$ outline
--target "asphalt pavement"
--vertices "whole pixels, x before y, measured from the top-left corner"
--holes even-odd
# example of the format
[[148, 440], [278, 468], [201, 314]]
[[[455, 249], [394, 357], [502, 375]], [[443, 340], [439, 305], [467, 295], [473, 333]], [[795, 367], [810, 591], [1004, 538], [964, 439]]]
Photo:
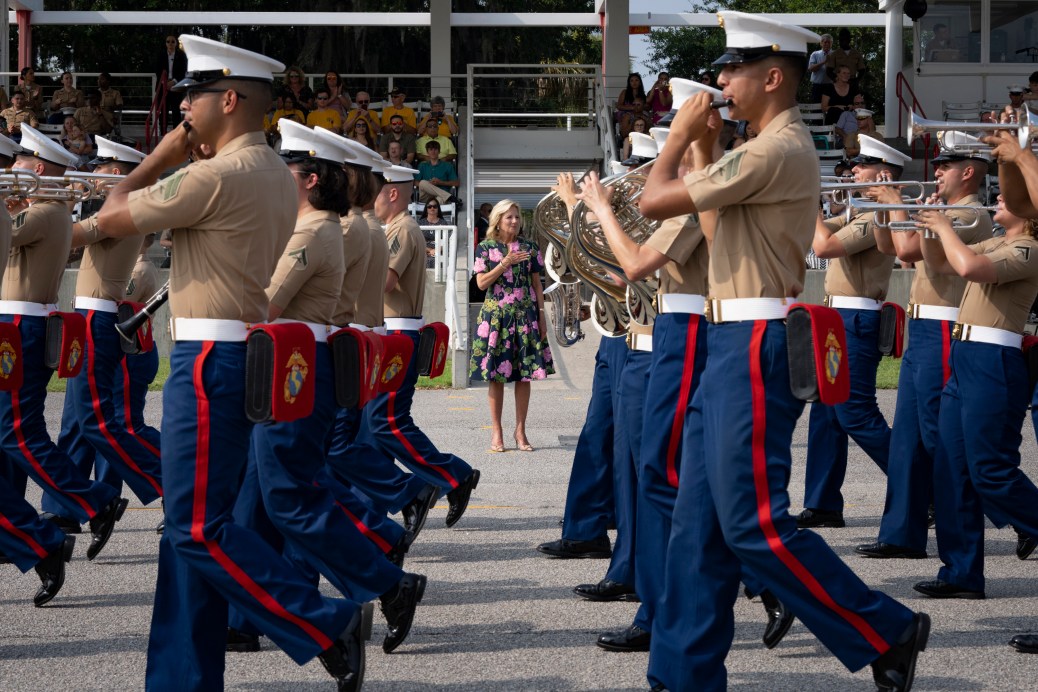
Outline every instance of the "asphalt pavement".
[[[377, 610], [364, 689], [374, 691], [445, 690], [645, 690], [646, 653], [610, 653], [593, 646], [597, 634], [629, 625], [637, 604], [585, 602], [572, 594], [573, 585], [600, 580], [608, 566], [605, 560], [551, 560], [533, 550], [538, 543], [558, 537], [573, 449], [588, 401], [594, 337], [559, 355], [562, 375], [534, 386], [528, 433], [536, 451], [490, 454], [484, 389], [420, 391], [415, 399], [415, 419], [441, 448], [459, 454], [483, 472], [467, 514], [454, 529], [444, 528], [446, 502], [440, 501], [407, 560], [406, 569], [428, 575], [429, 583], [409, 639], [391, 656], [379, 647], [386, 628]], [[134, 500], [107, 547], [93, 563], [85, 560], [86, 540], [80, 539], [63, 591], [47, 607], [35, 609], [30, 601], [39, 583], [34, 572], [22, 576], [9, 564], [0, 568], [0, 690], [123, 690], [143, 687], [158, 541], [154, 528], [161, 516], [157, 506], [143, 507]], [[1038, 629], [1038, 558], [1020, 562], [1014, 555], [1015, 533], [989, 527], [986, 545], [987, 601], [930, 600], [912, 591], [912, 583], [935, 577], [939, 566], [932, 534], [926, 560], [867, 560], [853, 555], [854, 545], [875, 540], [884, 499], [885, 478], [859, 448], [852, 447], [845, 491], [847, 528], [819, 531], [860, 578], [934, 619], [928, 650], [920, 657], [915, 690], [1026, 690], [1038, 688], [1038, 656], [1018, 654], [1006, 645], [1012, 634]], [[849, 673], [798, 621], [778, 648], [767, 652], [760, 643], [765, 614], [759, 603], [737, 599], [735, 639], [727, 661], [729, 687], [734, 690], [874, 690], [869, 669]], [[252, 690], [333, 690], [333, 685], [318, 661], [298, 667], [265, 638], [261, 653], [226, 655], [226, 688]], [[801, 509], [807, 424], [806, 412], [796, 432], [790, 494], [793, 511]], [[1035, 437], [1028, 418], [1024, 432], [1023, 467], [1032, 478], [1038, 477]], [[52, 394], [47, 407], [52, 434], [56, 437], [62, 394]], [[878, 397], [888, 420], [893, 417], [894, 391]], [[148, 415], [156, 421], [162, 410], [159, 395], [151, 395]], [[510, 395], [506, 402], [506, 439], [512, 417]], [[38, 502], [38, 492], [30, 488], [30, 500]]]

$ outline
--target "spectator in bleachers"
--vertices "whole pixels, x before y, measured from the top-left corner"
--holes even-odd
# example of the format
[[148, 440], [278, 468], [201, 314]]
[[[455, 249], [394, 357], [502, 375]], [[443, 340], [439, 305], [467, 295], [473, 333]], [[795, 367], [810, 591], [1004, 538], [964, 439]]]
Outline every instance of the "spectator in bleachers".
[[[837, 149], [841, 146], [844, 139], [848, 136], [857, 133], [859, 129], [857, 114], [859, 110], [865, 111], [865, 103], [863, 94], [855, 94], [852, 102], [851, 107], [841, 113], [835, 125], [835, 130], [837, 137]], [[868, 111], [870, 118], [872, 111]]]
[[325, 79], [324, 88], [328, 89], [329, 97], [329, 107], [338, 111], [344, 123], [347, 114], [352, 106], [352, 99], [342, 83], [340, 75], [335, 70], [328, 70], [325, 75]]
[[21, 125], [26, 122], [32, 127], [38, 127], [38, 120], [34, 112], [25, 106], [25, 94], [20, 90], [13, 93], [10, 106], [0, 112], [0, 118], [4, 119], [6, 126], [6, 133], [18, 143], [21, 139]]
[[0, 110], [5, 109], [10, 105], [10, 101], [6, 91], [3, 86], [0, 86]]
[[349, 111], [343, 128], [347, 131], [352, 131], [355, 122], [360, 118], [368, 122], [368, 131], [375, 135], [381, 134], [381, 128], [377, 114], [370, 110], [371, 99], [367, 91], [358, 91], [356, 95], [355, 107]]
[[670, 87], [670, 80], [668, 72], [661, 72], [658, 77], [655, 83], [650, 90], [647, 97], [647, 102], [652, 119], [652, 124], [654, 125], [666, 114], [671, 110], [673, 99]]
[[[187, 70], [187, 56], [180, 47], [178, 37], [170, 34], [165, 37], [164, 49], [157, 56], [154, 65], [154, 72], [157, 79], [161, 80], [164, 74], [166, 80], [164, 86], [168, 89], [184, 78]], [[181, 118], [179, 107], [183, 96], [182, 92], [167, 91], [165, 98], [166, 111], [164, 115], [168, 127], [180, 122]]]
[[858, 108], [854, 111], [856, 120], [858, 135], [863, 134], [875, 137], [877, 134], [877, 128], [874, 119], [874, 112], [866, 108]]
[[282, 94], [279, 98], [281, 103], [279, 108], [275, 110], [270, 118], [267, 132], [269, 137], [273, 138], [278, 132], [277, 124], [280, 119], [285, 118], [292, 120], [301, 124], [305, 124], [305, 117], [302, 111], [297, 108], [295, 102], [294, 97], [289, 94]]
[[354, 119], [353, 123], [348, 129], [346, 135], [349, 139], [359, 142], [373, 151], [377, 149], [375, 137], [372, 133], [367, 120], [362, 118]]
[[286, 82], [283, 88], [283, 93], [292, 95], [296, 108], [304, 112], [304, 118], [314, 107], [314, 94], [312, 90], [306, 83], [302, 69], [296, 66], [292, 66], [287, 69], [286, 74]]
[[388, 128], [383, 131], [378, 149], [380, 154], [386, 159], [390, 152], [390, 144], [395, 142], [399, 144], [403, 152], [403, 158], [407, 161], [407, 165], [413, 167], [416, 149], [416, 139], [415, 135], [405, 130], [406, 126], [403, 116], [395, 113], [388, 121]]
[[460, 129], [454, 116], [446, 112], [446, 103], [442, 96], [433, 96], [430, 102], [430, 111], [422, 119], [419, 123], [417, 129], [418, 133], [425, 133], [428, 121], [435, 121], [439, 127], [437, 131], [439, 136], [449, 138], [458, 136]]
[[67, 150], [76, 155], [79, 159], [77, 168], [81, 168], [92, 159], [95, 151], [94, 143], [90, 135], [86, 133], [74, 117], [68, 116], [65, 120], [62, 135], [62, 144]]
[[700, 76], [698, 80], [701, 83], [710, 86], [715, 86], [715, 79], [713, 73], [710, 71], [704, 71]]
[[[640, 133], [647, 134], [649, 129], [649, 124], [645, 118], [639, 118], [634, 120], [631, 131]], [[628, 136], [624, 138], [623, 143], [620, 160], [625, 161], [631, 157], [631, 138]]]
[[442, 216], [441, 211], [440, 202], [436, 200], [430, 200], [425, 206], [421, 216], [418, 220], [419, 225], [423, 227], [422, 231], [426, 244], [426, 268], [433, 268], [435, 259], [435, 238], [436, 234], [435, 230], [424, 228], [426, 226], [447, 226], [452, 224]]
[[632, 105], [632, 110], [624, 113], [621, 117], [619, 129], [621, 138], [625, 139], [633, 129], [634, 123], [638, 120], [643, 120], [651, 126], [651, 120], [650, 115], [645, 109], [646, 102], [644, 98], [637, 97]]
[[114, 127], [114, 116], [100, 108], [101, 96], [99, 92], [94, 91], [87, 96], [87, 105], [76, 110], [74, 115], [76, 120], [89, 135], [106, 135], [111, 132]]
[[23, 67], [20, 73], [21, 82], [14, 90], [23, 94], [24, 98], [23, 107], [32, 111], [37, 118], [42, 118], [45, 114], [42, 93], [42, 88], [35, 81], [35, 70], [31, 67]]
[[635, 72], [629, 74], [625, 88], [619, 94], [616, 104], [617, 117], [620, 118], [623, 114], [634, 110], [634, 103], [636, 98], [640, 98], [644, 106], [646, 99], [646, 94], [641, 75]]
[[820, 103], [822, 90], [825, 85], [831, 83], [826, 67], [828, 58], [832, 48], [832, 37], [828, 34], [822, 34], [819, 43], [821, 48], [810, 55], [807, 68], [811, 84], [811, 103]]
[[101, 109], [112, 114], [122, 111], [124, 105], [121, 93], [110, 85], [111, 75], [107, 72], [103, 72], [99, 74], [97, 81], [98, 91], [101, 96]]
[[441, 159], [448, 161], [454, 161], [457, 157], [457, 151], [450, 139], [444, 136], [439, 134], [439, 127], [436, 121], [432, 120], [426, 120], [425, 128], [423, 136], [419, 137], [416, 144], [416, 159], [419, 161], [427, 160], [427, 146], [430, 141], [434, 141], [438, 143], [439, 147], [438, 151]]
[[1013, 85], [1009, 87], [1009, 105], [1006, 106], [1006, 112], [1009, 113], [1011, 108], [1017, 122], [1023, 122], [1027, 115], [1027, 109], [1024, 103], [1024, 94], [1025, 90], [1023, 86], [1019, 85]]
[[843, 27], [838, 33], [838, 39], [839, 47], [831, 51], [827, 59], [827, 73], [831, 79], [836, 80], [838, 67], [847, 67], [850, 72], [849, 82], [856, 90], [860, 88], [859, 82], [864, 76], [866, 68], [865, 62], [860, 52], [850, 46], [850, 31]]
[[845, 66], [840, 66], [836, 71], [836, 75], [832, 84], [825, 85], [822, 90], [821, 107], [824, 114], [824, 125], [836, 125], [844, 111], [853, 109], [853, 102], [858, 93], [857, 89], [850, 82], [851, 70]]
[[316, 108], [307, 115], [306, 121], [306, 125], [310, 127], [321, 127], [338, 134], [342, 132], [342, 119], [338, 111], [329, 106], [330, 100], [330, 95], [326, 87], [319, 87], [316, 93]]
[[398, 116], [402, 117], [404, 124], [404, 130], [408, 133], [415, 134], [417, 131], [417, 126], [416, 115], [413, 109], [405, 105], [406, 94], [402, 89], [394, 88], [390, 93], [391, 105], [383, 109], [380, 119], [380, 126], [384, 132], [389, 126], [392, 118]]
[[458, 200], [454, 192], [460, 184], [454, 164], [440, 159], [440, 143], [435, 140], [429, 140], [426, 145], [426, 159], [418, 164], [418, 173], [414, 180], [418, 189], [420, 201], [426, 202], [434, 199], [442, 203], [457, 202]]
[[56, 90], [52, 95], [50, 103], [50, 113], [47, 120], [48, 124], [62, 124], [65, 116], [86, 105], [86, 101], [83, 92], [73, 86], [73, 74], [67, 71], [61, 74], [62, 87]]
[[[381, 155], [392, 164], [409, 168], [414, 168], [412, 161], [408, 161], [404, 153], [404, 148], [400, 141], [390, 141], [388, 145], [385, 153], [380, 152]], [[413, 153], [410, 155], [413, 157]]]

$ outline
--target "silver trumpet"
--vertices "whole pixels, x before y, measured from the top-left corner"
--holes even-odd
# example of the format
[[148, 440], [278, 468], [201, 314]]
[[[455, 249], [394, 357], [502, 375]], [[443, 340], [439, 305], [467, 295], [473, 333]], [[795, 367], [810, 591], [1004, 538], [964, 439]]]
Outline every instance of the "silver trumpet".
[[957, 153], [972, 152], [991, 152], [992, 146], [984, 144], [970, 145], [949, 142], [946, 147], [944, 140], [947, 132], [971, 133], [976, 135], [989, 134], [1003, 130], [1016, 131], [1021, 148], [1029, 148], [1033, 133], [1038, 132], [1038, 120], [1033, 113], [1028, 112], [1027, 122], [996, 123], [974, 122], [960, 122], [926, 119], [913, 111], [906, 133], [908, 142], [927, 134], [934, 133], [943, 150]]
[[[927, 195], [927, 188], [936, 186], [936, 182], [926, 182], [910, 180], [904, 181], [849, 182], [822, 183], [821, 197], [827, 197], [835, 204], [846, 204], [855, 191], [863, 190], [873, 187], [900, 187], [906, 202], [922, 201]], [[914, 196], [904, 194], [905, 188], [918, 190], [918, 194]]]
[[[998, 210], [997, 206], [985, 207], [969, 205], [929, 204], [906, 203], [902, 204], [885, 204], [854, 198], [850, 198], [849, 205], [861, 213], [872, 212], [879, 213], [902, 212], [910, 213], [924, 211], [937, 211], [941, 212], [958, 211], [968, 212], [972, 214], [973, 218], [972, 222], [965, 222], [959, 219], [952, 219], [952, 227], [959, 229], [971, 229], [976, 227], [981, 217], [981, 213], [985, 213]], [[913, 220], [903, 221], [890, 221], [882, 222], [877, 215], [874, 222], [877, 227], [897, 231], [914, 231], [919, 230], [917, 223]]]
[[85, 180], [89, 182], [93, 187], [94, 193], [93, 198], [98, 199], [104, 199], [112, 188], [127, 177], [125, 175], [83, 172], [68, 172], [64, 177], [74, 181]]
[[0, 170], [0, 196], [5, 197], [14, 195], [17, 196], [28, 196], [35, 192], [40, 186], [40, 177], [35, 173], [31, 171], [23, 169], [9, 169]]

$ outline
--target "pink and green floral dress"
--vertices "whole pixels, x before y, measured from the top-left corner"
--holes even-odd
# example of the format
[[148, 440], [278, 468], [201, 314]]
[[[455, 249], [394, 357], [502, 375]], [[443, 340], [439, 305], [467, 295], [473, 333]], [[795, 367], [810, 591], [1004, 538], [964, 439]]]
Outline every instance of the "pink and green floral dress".
[[[503, 382], [528, 381], [545, 378], [555, 372], [543, 325], [540, 324], [536, 298], [531, 278], [538, 277], [545, 263], [536, 244], [524, 238], [520, 238], [512, 243], [513, 251], [526, 251], [530, 253], [530, 259], [510, 266], [488, 289], [484, 303], [479, 313], [473, 338], [469, 375], [486, 381]], [[488, 239], [479, 244], [476, 249], [473, 271], [477, 274], [492, 271], [509, 251], [508, 246]]]

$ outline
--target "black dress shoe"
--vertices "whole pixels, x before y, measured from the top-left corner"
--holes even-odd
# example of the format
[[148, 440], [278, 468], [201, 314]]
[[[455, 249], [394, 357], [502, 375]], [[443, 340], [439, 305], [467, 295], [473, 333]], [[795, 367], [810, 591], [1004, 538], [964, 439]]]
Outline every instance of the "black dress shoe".
[[65, 563], [70, 561], [74, 550], [75, 542], [75, 536], [66, 536], [62, 544], [51, 553], [37, 563], [35, 569], [41, 580], [41, 585], [33, 598], [34, 606], [39, 607], [51, 601], [59, 592], [65, 582]]
[[402, 568], [405, 557], [414, 539], [414, 534], [406, 529], [403, 535], [386, 555], [387, 559], [398, 567]]
[[794, 614], [770, 591], [766, 590], [759, 594], [767, 615], [767, 624], [762, 639], [766, 649], [772, 649], [779, 644], [789, 630], [795, 619]]
[[77, 520], [67, 517], [62, 516], [49, 512], [45, 512], [40, 515], [40, 519], [49, 521], [66, 534], [78, 534], [82, 533], [82, 528], [80, 524]]
[[841, 528], [845, 527], [845, 522], [841, 512], [809, 508], [804, 510], [796, 517], [797, 527], [801, 529], [808, 528]]
[[608, 537], [603, 537], [592, 541], [573, 541], [565, 539], [561, 539], [540, 544], [537, 548], [539, 552], [553, 557], [567, 559], [608, 559], [613, 555]]
[[863, 557], [872, 558], [887, 559], [891, 558], [912, 559], [924, 559], [928, 557], [926, 551], [914, 550], [906, 547], [879, 542], [858, 545], [854, 550]]
[[330, 648], [321, 653], [318, 657], [325, 668], [335, 680], [338, 692], [355, 692], [361, 689], [365, 670], [365, 650], [363, 634], [362, 613], [359, 609], [344, 632]]
[[913, 589], [920, 593], [933, 598], [985, 599], [985, 592], [966, 589], [957, 585], [949, 583], [939, 579], [920, 582], [914, 585]]
[[1016, 548], [1016, 555], [1021, 560], [1026, 560], [1034, 551], [1038, 544], [1038, 539], [1033, 538], [1023, 533], [1015, 527], [1013, 527], [1017, 534], [1018, 538]]
[[429, 512], [436, 502], [438, 498], [439, 491], [438, 487], [432, 484], [428, 484], [401, 510], [405, 528], [413, 534], [412, 541], [416, 539], [424, 526]]
[[888, 651], [872, 662], [871, 666], [877, 689], [883, 691], [908, 692], [912, 688], [918, 654], [926, 648], [930, 629], [930, 617], [925, 613], [915, 613], [914, 621], [898, 641]]
[[87, 553], [88, 560], [93, 560], [105, 546], [110, 538], [115, 524], [126, 508], [127, 500], [116, 498], [111, 501], [104, 509], [93, 517], [89, 522], [92, 536], [91, 544], [88, 546]]
[[596, 644], [601, 648], [611, 651], [624, 652], [649, 651], [650, 645], [650, 633], [635, 625], [631, 625], [621, 632], [600, 634]]
[[1009, 645], [1018, 651], [1024, 653], [1038, 654], [1038, 635], [1034, 634], [1022, 634], [1014, 636], [1010, 641]]
[[601, 602], [614, 601], [641, 602], [633, 587], [608, 579], [603, 579], [599, 582], [594, 584], [582, 584], [575, 587], [574, 592], [578, 595], [588, 600]]
[[228, 627], [225, 651], [230, 652], [256, 652], [260, 651], [259, 635], [243, 632], [232, 627]]
[[473, 469], [469, 477], [458, 486], [449, 492], [447, 495], [449, 506], [445, 523], [447, 527], [452, 527], [461, 519], [467, 508], [471, 494], [477, 486], [480, 478], [480, 473], [478, 469]]
[[417, 606], [423, 597], [427, 579], [424, 575], [416, 574], [405, 574], [399, 583], [389, 592], [380, 596], [380, 607], [388, 625], [388, 631], [383, 642], [383, 651], [388, 654], [395, 650], [407, 637], [411, 628]]

